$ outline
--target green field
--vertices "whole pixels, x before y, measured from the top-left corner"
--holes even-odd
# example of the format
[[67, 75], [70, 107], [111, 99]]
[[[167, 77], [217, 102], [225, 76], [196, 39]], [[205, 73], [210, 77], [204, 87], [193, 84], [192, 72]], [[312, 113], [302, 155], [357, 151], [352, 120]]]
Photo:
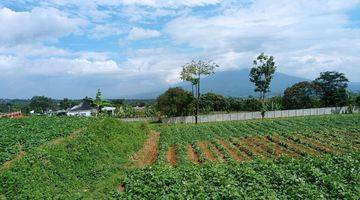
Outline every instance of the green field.
[[0, 165], [7, 161], [13, 159], [15, 155], [22, 151], [27, 151], [41, 145], [58, 137], [66, 136], [73, 132], [85, 127], [91, 123], [95, 119], [83, 118], [72, 118], [68, 117], [64, 118], [52, 117], [30, 117], [32, 118], [20, 119], [0, 119]]
[[[26, 153], [19, 157], [19, 151], [14, 151], [3, 161], [8, 161], [0, 169], [0, 198], [15, 199], [157, 199], [285, 199], [358, 199], [360, 191], [360, 114], [340, 115], [260, 120], [198, 124], [183, 124], [173, 125], [134, 123], [125, 123], [115, 119], [51, 118], [27, 118], [12, 120], [0, 120], [1, 128], [0, 142], [4, 155], [9, 153], [5, 149], [21, 146]], [[22, 133], [17, 137], [11, 135], [12, 131]], [[18, 124], [25, 124], [22, 129]], [[81, 130], [72, 134], [76, 130]]]

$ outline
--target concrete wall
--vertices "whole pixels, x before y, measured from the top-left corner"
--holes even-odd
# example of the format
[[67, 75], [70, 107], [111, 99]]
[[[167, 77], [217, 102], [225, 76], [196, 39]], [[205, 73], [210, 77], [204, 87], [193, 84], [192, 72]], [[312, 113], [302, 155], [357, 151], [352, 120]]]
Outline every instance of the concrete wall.
[[[325, 115], [346, 113], [349, 107], [329, 107], [327, 108], [318, 108], [304, 109], [292, 110], [270, 111], [266, 112], [265, 118], [274, 118], [287, 117], [306, 116]], [[241, 120], [256, 119], [261, 119], [261, 112], [243, 112], [241, 113], [218, 114], [208, 115], [201, 115], [198, 119], [200, 123], [207, 122], [231, 121]], [[195, 123], [195, 116], [186, 116], [184, 117], [175, 117], [163, 119], [162, 120], [163, 123]], [[359, 113], [359, 109], [354, 109], [352, 112]]]

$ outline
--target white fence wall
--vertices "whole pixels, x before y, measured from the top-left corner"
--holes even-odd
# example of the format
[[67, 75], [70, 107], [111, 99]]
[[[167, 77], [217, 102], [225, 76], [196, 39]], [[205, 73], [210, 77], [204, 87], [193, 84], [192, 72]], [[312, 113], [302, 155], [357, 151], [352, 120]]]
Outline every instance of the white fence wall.
[[[319, 115], [338, 114], [345, 113], [348, 111], [348, 107], [330, 107], [326, 108], [315, 108], [307, 109], [289, 110], [273, 111], [269, 111], [265, 113], [265, 118], [293, 117], [300, 116], [310, 116]], [[243, 120], [254, 119], [261, 119], [261, 112], [242, 112], [240, 113], [219, 114], [207, 115], [202, 115], [197, 118], [200, 123], [207, 122], [231, 121]], [[185, 116], [183, 117], [175, 117], [163, 119], [162, 120], [163, 123], [195, 123], [195, 116]], [[354, 109], [353, 112], [355, 113], [359, 113], [359, 109]]]

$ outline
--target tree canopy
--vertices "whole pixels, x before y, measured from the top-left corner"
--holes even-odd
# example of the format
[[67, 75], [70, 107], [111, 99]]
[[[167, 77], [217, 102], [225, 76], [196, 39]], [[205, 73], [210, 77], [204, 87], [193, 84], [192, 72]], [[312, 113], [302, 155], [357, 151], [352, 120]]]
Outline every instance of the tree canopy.
[[348, 101], [348, 91], [347, 93], [348, 82], [349, 82], [345, 75], [342, 73], [337, 72], [333, 71], [328, 71], [326, 72], [322, 72], [318, 78], [314, 80], [314, 84], [318, 87], [319, 87], [321, 94], [321, 100], [322, 106], [330, 107], [331, 106], [343, 106], [347, 105]]
[[193, 108], [192, 104], [193, 104], [195, 99], [191, 93], [181, 88], [177, 87], [173, 88], [171, 88], [167, 90], [164, 94], [160, 95], [157, 99], [157, 107], [160, 112], [164, 115], [169, 116], [185, 116], [193, 113]]
[[30, 105], [29, 103], [30, 108], [34, 110], [35, 112], [39, 113], [43, 113], [49, 110], [57, 108], [56, 107], [56, 103], [51, 98], [43, 96], [34, 96], [30, 101]]
[[311, 108], [320, 106], [320, 88], [312, 82], [305, 81], [303, 82], [299, 82], [288, 88], [284, 91], [283, 101], [283, 105], [285, 109], [294, 109]]

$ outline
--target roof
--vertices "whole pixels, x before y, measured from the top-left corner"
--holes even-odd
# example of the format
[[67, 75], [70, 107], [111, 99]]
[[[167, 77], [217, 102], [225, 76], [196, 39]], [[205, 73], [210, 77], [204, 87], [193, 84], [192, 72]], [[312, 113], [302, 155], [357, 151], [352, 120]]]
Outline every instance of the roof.
[[70, 109], [69, 111], [71, 112], [78, 111], [93, 110], [94, 108], [90, 105], [92, 104], [88, 103], [83, 102], [71, 108]]

